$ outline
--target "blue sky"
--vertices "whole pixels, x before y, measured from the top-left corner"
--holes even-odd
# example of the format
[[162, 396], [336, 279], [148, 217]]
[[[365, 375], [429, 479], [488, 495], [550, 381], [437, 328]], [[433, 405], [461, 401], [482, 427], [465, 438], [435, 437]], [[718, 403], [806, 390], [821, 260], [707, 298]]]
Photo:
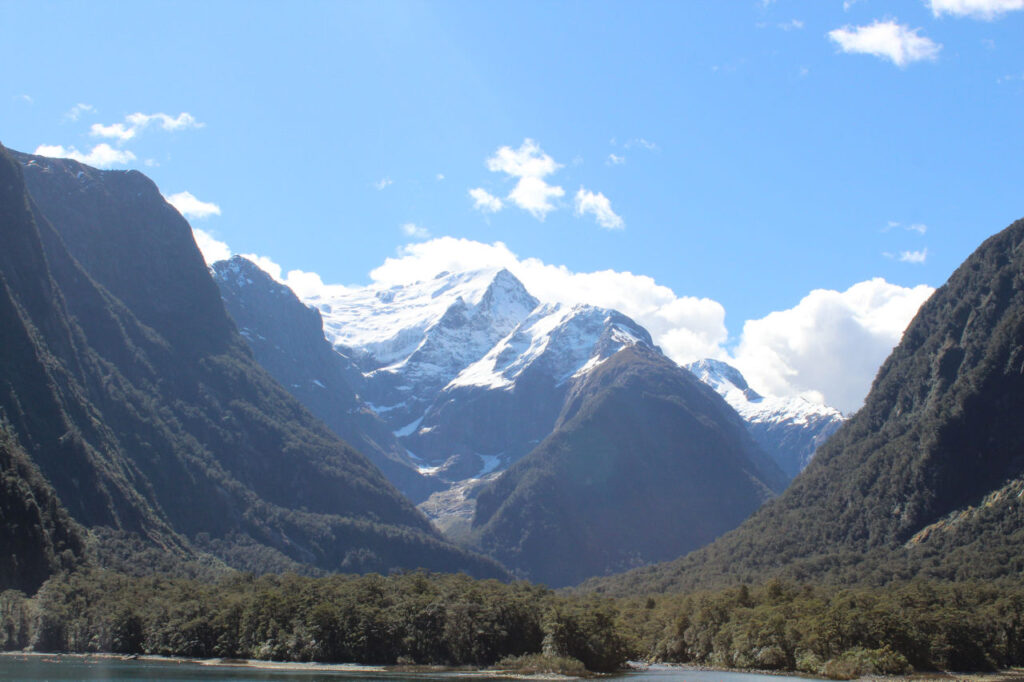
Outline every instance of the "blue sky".
[[[190, 222], [238, 253], [260, 254], [284, 268], [315, 272], [326, 283], [365, 284], [388, 257], [426, 258], [480, 242], [578, 274], [607, 270], [646, 276], [682, 300], [711, 300], [721, 308], [724, 331], [709, 331], [708, 346], [741, 361], [745, 323], [796, 310], [814, 289], [840, 293], [880, 277], [891, 287], [837, 297], [848, 318], [892, 348], [894, 320], [872, 318], [877, 310], [899, 308], [903, 325], [923, 295], [916, 285], [938, 286], [983, 239], [1023, 215], [1024, 0], [748, 0], [709, 2], [139, 2], [0, 2], [0, 143], [22, 151], [80, 155], [113, 168], [139, 168], [169, 197], [186, 191], [220, 211]], [[781, 364], [761, 377], [762, 385], [783, 392], [819, 391], [834, 402], [857, 403], [840, 391], [802, 368], [813, 340], [789, 341]], [[786, 327], [838, 314], [827, 306], [808, 317], [784, 318]], [[697, 352], [682, 338], [679, 326], [677, 360]], [[875, 349], [864, 367], [877, 367], [881, 350]], [[631, 312], [650, 324], [639, 302]]]

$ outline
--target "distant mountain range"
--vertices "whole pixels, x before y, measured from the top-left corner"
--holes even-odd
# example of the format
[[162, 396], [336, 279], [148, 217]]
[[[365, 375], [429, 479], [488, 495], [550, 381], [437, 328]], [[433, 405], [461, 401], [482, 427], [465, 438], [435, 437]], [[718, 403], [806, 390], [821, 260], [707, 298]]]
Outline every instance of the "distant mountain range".
[[[763, 399], [749, 390], [743, 401], [763, 403], [746, 424], [717, 396], [660, 353], [645, 329], [620, 312], [593, 307], [539, 303], [508, 270], [496, 269], [439, 274], [430, 280], [392, 287], [339, 288], [301, 303], [286, 289], [243, 258], [236, 257], [212, 267], [224, 300], [257, 358], [286, 388], [348, 441], [361, 443], [364, 450], [448, 535], [502, 559], [520, 574], [557, 585], [676, 555], [704, 543], [736, 525], [767, 498], [784, 488], [789, 476], [749, 437], [763, 435], [767, 450], [796, 470], [843, 417], [836, 411], [799, 400]], [[575, 541], [552, 544], [527, 524], [564, 525], [566, 538], [575, 536], [568, 523], [544, 518], [537, 508], [525, 518], [512, 511], [518, 500], [538, 498], [533, 491], [524, 497], [521, 478], [536, 467], [548, 471], [554, 458], [549, 441], [576, 441], [579, 426], [565, 415], [579, 411], [579, 400], [597, 401], [585, 411], [603, 412], [595, 396], [603, 392], [584, 388], [595, 373], [612, 360], [634, 367], [626, 372], [641, 404], [647, 397], [645, 385], [667, 381], [674, 392], [656, 394], [712, 416], [727, 431], [740, 431], [715, 456], [688, 450], [685, 433], [668, 424], [634, 423], [626, 417], [606, 421], [638, 442], [605, 454], [624, 471], [638, 473], [639, 441], [661, 453], [661, 465], [642, 468], [647, 473], [673, 471], [692, 457], [717, 456], [721, 472], [706, 461], [696, 479], [654, 478], [634, 481], [635, 489], [651, 486], [652, 503], [678, 517], [653, 523], [625, 497], [604, 489], [601, 499], [608, 513], [628, 520], [622, 534], [638, 541], [638, 546], [591, 540], [590, 558], [565, 571], [552, 564], [565, 559], [501, 548], [512, 535], [572, 553], [580, 549]], [[721, 392], [728, 378], [746, 385], [737, 371], [723, 364], [706, 360], [701, 377]], [[721, 492], [704, 506], [673, 507], [662, 498], [676, 498], [688, 486]], [[572, 481], [561, 481], [558, 495], [569, 501]], [[376, 436], [369, 442], [356, 440], [371, 425]], [[689, 425], [694, 439], [700, 439], [700, 420]], [[734, 471], [724, 462], [743, 459]], [[576, 536], [597, 530], [578, 527]], [[680, 535], [665, 532], [687, 526]], [[478, 496], [492, 507], [478, 507]], [[628, 349], [629, 363], [618, 358]]]

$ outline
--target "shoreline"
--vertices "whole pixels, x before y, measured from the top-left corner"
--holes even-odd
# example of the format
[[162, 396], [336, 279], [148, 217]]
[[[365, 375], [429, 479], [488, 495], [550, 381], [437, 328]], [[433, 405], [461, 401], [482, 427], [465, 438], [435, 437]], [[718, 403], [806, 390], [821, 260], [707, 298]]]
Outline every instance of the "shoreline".
[[[552, 673], [522, 674], [509, 670], [410, 664], [404, 665], [372, 665], [353, 663], [337, 663], [274, 661], [255, 659], [213, 658], [209, 659], [141, 654], [89, 653], [8, 651], [0, 653], [0, 661], [7, 659], [37, 660], [59, 663], [66, 660], [85, 662], [135, 662], [209, 667], [274, 672], [321, 672], [342, 675], [380, 674], [385, 676], [442, 674], [454, 677], [548, 680], [572, 680], [608, 677], [653, 669], [748, 674], [782, 677], [800, 677], [810, 679], [821, 679], [812, 675], [795, 671], [774, 671], [750, 669], [722, 668], [681, 664], [642, 664], [614, 674], [596, 674], [580, 677]], [[901, 680], [916, 682], [948, 682], [952, 680], [967, 682], [1024, 682], [1024, 667], [993, 672], [958, 673], [952, 672], [917, 672], [906, 675], [890, 676], [865, 676], [857, 679], [864, 681]]]
[[144, 654], [89, 653], [5, 651], [0, 653], [0, 663], [6, 658], [27, 660], [31, 659], [59, 663], [66, 660], [85, 662], [133, 662], [182, 665], [194, 665], [206, 667], [275, 672], [320, 672], [345, 675], [377, 674], [391, 676], [406, 674], [428, 675], [433, 674], [442, 674], [454, 677], [553, 680], [587, 679], [551, 673], [524, 675], [509, 670], [415, 664], [373, 665], [353, 663], [338, 663], [275, 661], [256, 659], [178, 657]]

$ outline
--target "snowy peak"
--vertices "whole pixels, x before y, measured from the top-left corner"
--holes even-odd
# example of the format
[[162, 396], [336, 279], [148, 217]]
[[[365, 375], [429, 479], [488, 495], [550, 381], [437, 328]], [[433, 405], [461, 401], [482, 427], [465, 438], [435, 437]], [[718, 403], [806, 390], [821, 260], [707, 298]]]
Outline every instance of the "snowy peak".
[[484, 357], [469, 366], [448, 384], [446, 390], [458, 387], [510, 388], [521, 375], [528, 370], [542, 373], [559, 385], [572, 378], [592, 369], [626, 345], [642, 344], [653, 347], [649, 333], [629, 318], [616, 311], [586, 305], [568, 306], [560, 304], [546, 304], [539, 307], [510, 334], [497, 343]]
[[333, 345], [359, 349], [375, 367], [392, 365], [409, 357], [423, 342], [428, 329], [437, 324], [449, 309], [460, 300], [466, 307], [475, 307], [485, 295], [498, 269], [486, 269], [461, 273], [440, 273], [431, 280], [396, 286], [374, 285], [363, 287], [332, 287], [321, 293], [307, 297], [304, 302], [319, 309], [325, 321], [325, 335]]
[[752, 389], [738, 370], [725, 362], [711, 359], [705, 359], [686, 365], [686, 368], [721, 395], [743, 418], [752, 436], [790, 477], [795, 477], [809, 462], [816, 450], [846, 419], [837, 409], [798, 397], [784, 397], [762, 396]]
[[709, 358], [694, 362], [686, 366], [688, 370], [723, 396], [730, 391], [740, 391], [747, 401], [757, 403], [762, 401], [763, 397], [750, 387], [741, 373], [735, 368], [727, 363]]

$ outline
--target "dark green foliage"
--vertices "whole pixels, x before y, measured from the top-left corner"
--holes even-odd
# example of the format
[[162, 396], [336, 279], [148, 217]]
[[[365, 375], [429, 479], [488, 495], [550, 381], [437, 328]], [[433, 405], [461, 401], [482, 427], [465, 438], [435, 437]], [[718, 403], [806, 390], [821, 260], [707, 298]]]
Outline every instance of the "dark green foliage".
[[803, 672], [840, 678], [924, 670], [985, 671], [1024, 665], [1024, 585], [1018, 580], [950, 582], [919, 580], [876, 588], [815, 587], [776, 581], [721, 590], [614, 600], [556, 594], [541, 586], [418, 572], [392, 575], [306, 577], [228, 573], [213, 581], [126, 576], [103, 570], [81, 570], [52, 577], [32, 599], [13, 591], [0, 593], [0, 648], [17, 649], [30, 645], [39, 651], [110, 652], [275, 660], [399, 664], [497, 666], [525, 673], [559, 670], [613, 671], [636, 659], [719, 667]]
[[753, 589], [744, 587], [659, 597], [655, 609], [647, 608], [642, 598], [618, 603], [623, 613], [621, 627], [638, 634], [646, 656], [656, 660], [715, 666], [799, 671], [836, 677], [906, 673], [909, 669], [930, 670], [982, 671], [1021, 665], [1024, 640], [1021, 623], [1024, 592], [1019, 581], [951, 583], [918, 580], [882, 588], [843, 588], [803, 586], [772, 581]]
[[[0, 633], [11, 631], [14, 644], [30, 641], [38, 651], [111, 651], [204, 657], [255, 658], [269, 660], [356, 662], [375, 664], [403, 663], [488, 666], [504, 658], [540, 652], [546, 636], [546, 612], [556, 606], [564, 612], [571, 609], [547, 589], [523, 583], [504, 584], [496, 581], [477, 581], [462, 575], [440, 575], [415, 572], [387, 577], [339, 575], [315, 579], [293, 575], [254, 577], [250, 574], [229, 573], [213, 583], [153, 577], [133, 578], [101, 570], [85, 570], [53, 577], [27, 605], [20, 595], [5, 592], [0, 598]], [[615, 613], [604, 605], [597, 611], [582, 605], [571, 606], [574, 622], [582, 630], [578, 637], [595, 645], [617, 641], [610, 631]], [[25, 610], [33, 615], [25, 633]]]
[[[108, 528], [120, 538], [137, 537], [175, 562], [200, 561], [197, 543], [244, 568], [261, 571], [310, 566], [317, 570], [383, 571], [421, 566], [438, 570], [467, 570], [483, 576], [505, 575], [495, 563], [448, 545], [418, 511], [391, 486], [368, 460], [339, 440], [256, 364], [228, 317], [184, 219], [165, 203], [154, 185], [141, 174], [96, 171], [73, 161], [11, 155], [0, 149], [0, 360], [0, 411], [20, 445], [77, 521], [90, 528]], [[93, 555], [125, 570], [138, 570], [101, 548]], [[34, 197], [26, 197], [22, 166]]]
[[848, 583], [869, 581], [878, 584], [919, 575], [950, 578], [1018, 576], [1024, 568], [1024, 537], [1020, 499], [1007, 494], [996, 505], [983, 502], [986, 496], [1024, 478], [1024, 334], [1024, 221], [1019, 221], [984, 243], [921, 308], [895, 350], [882, 366], [863, 408], [820, 449], [810, 465], [778, 499], [766, 505], [742, 526], [714, 544], [671, 564], [645, 569], [593, 588], [625, 593], [683, 589], [763, 580], [773, 575]]
[[46, 577], [54, 571], [73, 568], [84, 556], [83, 530], [69, 518], [54, 492], [11, 435], [4, 423], [0, 420], [0, 586], [27, 592], [34, 592]]
[[736, 413], [716, 394], [689, 373], [651, 349], [636, 347], [619, 351], [571, 391], [553, 434], [479, 494], [473, 526], [479, 548], [527, 577], [555, 586], [572, 584], [586, 578], [676, 556], [707, 543], [737, 525], [784, 484], [783, 475], [750, 438]]

